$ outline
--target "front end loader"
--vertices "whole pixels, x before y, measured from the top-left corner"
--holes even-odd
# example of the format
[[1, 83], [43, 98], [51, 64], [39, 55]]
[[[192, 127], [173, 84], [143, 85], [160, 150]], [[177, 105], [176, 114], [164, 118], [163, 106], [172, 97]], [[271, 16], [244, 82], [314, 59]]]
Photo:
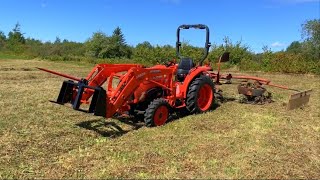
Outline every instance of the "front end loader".
[[[176, 53], [180, 60], [179, 64], [173, 60], [161, 65], [156, 65], [151, 67], [147, 67], [137, 64], [99, 64], [94, 67], [87, 77], [83, 78], [79, 78], [49, 70], [41, 68], [37, 69], [69, 79], [63, 82], [58, 98], [55, 102], [59, 104], [71, 104], [73, 109], [108, 118], [120, 115], [131, 115], [136, 117], [142, 115], [146, 126], [159, 126], [164, 124], [168, 121], [170, 114], [181, 109], [188, 114], [202, 113], [211, 110], [215, 101], [216, 97], [220, 93], [216, 91], [215, 85], [221, 84], [219, 79], [225, 79], [230, 83], [232, 78], [257, 80], [261, 84], [278, 87], [285, 89], [290, 88], [273, 84], [268, 80], [256, 77], [244, 76], [220, 75], [220, 63], [225, 62], [229, 60], [229, 53], [225, 53], [220, 57], [218, 65], [218, 72], [214, 73], [209, 63], [203, 65], [203, 61], [207, 58], [209, 51], [211, 45], [209, 41], [209, 29], [206, 25], [198, 24], [196, 25], [182, 25], [178, 27], [177, 32]], [[194, 63], [193, 59], [181, 56], [180, 49], [181, 45], [180, 38], [180, 30], [192, 29], [206, 30], [206, 36], [204, 52], [198, 64]], [[238, 85], [239, 94], [243, 94], [252, 99], [261, 98], [265, 90], [262, 86], [257, 87], [242, 85]], [[296, 94], [290, 106], [289, 110], [307, 103], [310, 96], [310, 91]]]
[[[206, 25], [199, 24], [195, 25], [182, 25], [177, 28], [177, 40], [176, 47], [180, 62], [170, 61], [166, 64], [147, 67], [137, 64], [100, 64], [96, 65], [86, 78], [79, 78], [49, 70], [41, 68], [38, 69], [70, 79], [63, 82], [56, 103], [61, 104], [71, 103], [73, 109], [95, 114], [94, 115], [110, 118], [116, 115], [127, 114], [135, 116], [140, 114], [144, 114], [144, 120], [147, 126], [160, 126], [167, 122], [171, 113], [181, 108], [187, 109], [188, 113], [200, 113], [205, 112], [211, 109], [215, 99], [214, 95], [215, 91], [214, 83], [211, 79], [208, 72], [213, 70], [209, 65], [202, 65], [203, 61], [207, 58], [210, 46], [209, 37], [209, 29]], [[206, 39], [203, 56], [198, 64], [195, 64], [191, 58], [187, 57], [183, 57], [180, 53], [181, 42], [180, 41], [180, 31], [191, 28], [205, 30], [206, 32]], [[82, 105], [88, 105], [88, 109], [83, 109]]]

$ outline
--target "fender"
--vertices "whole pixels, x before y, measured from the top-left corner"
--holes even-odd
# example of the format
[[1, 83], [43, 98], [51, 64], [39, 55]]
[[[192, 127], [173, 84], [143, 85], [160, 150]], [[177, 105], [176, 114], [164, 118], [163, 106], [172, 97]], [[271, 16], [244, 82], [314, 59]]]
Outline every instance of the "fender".
[[188, 89], [191, 82], [197, 77], [204, 72], [208, 71], [212, 71], [212, 68], [209, 66], [198, 66], [190, 70], [189, 74], [188, 74], [183, 82], [183, 83], [180, 88], [181, 92], [183, 93], [183, 97], [186, 98]]

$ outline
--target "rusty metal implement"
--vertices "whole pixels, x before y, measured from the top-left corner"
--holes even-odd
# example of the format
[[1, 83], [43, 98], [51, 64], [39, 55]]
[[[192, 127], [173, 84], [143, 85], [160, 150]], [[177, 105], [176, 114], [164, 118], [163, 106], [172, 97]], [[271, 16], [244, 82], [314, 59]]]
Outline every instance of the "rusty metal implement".
[[[256, 97], [262, 97], [262, 95], [265, 91], [265, 88], [261, 85], [265, 85], [274, 87], [287, 90], [293, 91], [297, 92], [289, 96], [289, 99], [287, 105], [287, 110], [292, 110], [303, 106], [307, 104], [308, 104], [312, 91], [313, 90], [307, 90], [303, 91], [291, 88], [281, 85], [273, 84], [270, 80], [262, 78], [251, 76], [233, 76], [229, 74], [227, 75], [221, 75], [220, 79], [221, 78], [224, 79], [228, 79], [227, 80], [232, 78], [236, 79], [251, 80], [255, 80], [254, 84], [243, 83], [238, 86], [238, 90], [239, 94], [242, 94], [246, 96], [250, 101], [250, 97], [253, 101]], [[210, 75], [214, 77], [218, 75], [212, 74]]]
[[309, 101], [312, 90], [306, 90], [308, 91], [304, 91], [293, 94], [289, 96], [289, 100], [287, 105], [287, 109], [290, 110], [292, 110], [307, 104]]

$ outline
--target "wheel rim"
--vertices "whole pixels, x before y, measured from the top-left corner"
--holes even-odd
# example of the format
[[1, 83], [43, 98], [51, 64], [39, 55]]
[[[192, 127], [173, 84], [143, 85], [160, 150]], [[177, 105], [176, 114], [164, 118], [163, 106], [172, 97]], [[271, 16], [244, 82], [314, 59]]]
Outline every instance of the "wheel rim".
[[208, 84], [204, 84], [200, 89], [198, 93], [198, 98], [197, 103], [198, 101], [198, 107], [199, 107], [201, 111], [205, 111], [209, 109], [211, 105], [213, 97], [213, 92], [211, 86]]
[[167, 107], [163, 105], [164, 106], [160, 106], [159, 109], [158, 107], [154, 115], [154, 122], [156, 126], [159, 126], [164, 124], [168, 118], [169, 111]]

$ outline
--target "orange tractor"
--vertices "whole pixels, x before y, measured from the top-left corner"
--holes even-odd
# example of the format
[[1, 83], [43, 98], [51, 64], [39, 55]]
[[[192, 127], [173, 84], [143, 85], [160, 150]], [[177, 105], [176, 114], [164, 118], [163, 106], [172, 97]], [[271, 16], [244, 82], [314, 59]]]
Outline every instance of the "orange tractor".
[[[73, 109], [83, 111], [108, 118], [118, 115], [127, 114], [134, 116], [143, 115], [146, 126], [159, 126], [165, 124], [172, 113], [181, 109], [187, 110], [187, 113], [202, 113], [212, 109], [215, 99], [215, 94], [219, 95], [215, 88], [215, 83], [219, 84], [219, 79], [225, 79], [229, 80], [233, 77], [230, 73], [226, 76], [213, 73], [210, 64], [203, 65], [203, 61], [207, 58], [210, 46], [209, 37], [209, 28], [205, 25], [200, 24], [196, 25], [182, 25], [178, 27], [177, 32], [176, 52], [181, 61], [177, 64], [174, 60], [162, 65], [157, 65], [150, 67], [146, 67], [136, 64], [100, 64], [96, 65], [86, 78], [82, 79], [41, 68], [38, 69], [70, 79], [63, 82], [59, 95], [57, 99], [56, 103], [60, 104], [71, 103]], [[191, 58], [183, 57], [180, 53], [181, 42], [180, 41], [180, 30], [190, 28], [206, 30], [206, 40], [203, 55], [198, 64], [195, 64]], [[255, 95], [250, 92], [263, 92], [260, 86], [257, 88], [247, 88], [241, 92], [249, 97]], [[235, 76], [232, 78], [245, 79], [253, 79], [268, 85], [272, 85], [270, 81], [253, 77]], [[224, 53], [220, 58], [218, 63], [228, 61], [229, 57], [229, 53]], [[87, 110], [81, 109], [80, 106], [85, 104], [89, 105]]]
[[[197, 24], [199, 25], [182, 25], [177, 28], [177, 36], [176, 51], [181, 60], [178, 65], [173, 60], [163, 65], [156, 65], [152, 67], [144, 67], [143, 65], [131, 64], [100, 64], [96, 65], [87, 77], [82, 79], [40, 68], [38, 69], [51, 73], [65, 77], [72, 80], [64, 81], [56, 102], [60, 104], [71, 103], [74, 110], [81, 110], [80, 105], [85, 104], [89, 104], [89, 108], [87, 112], [108, 118], [112, 117], [116, 114], [130, 113], [131, 115], [144, 114], [144, 121], [147, 126], [159, 126], [165, 124], [171, 113], [180, 108], [186, 108], [191, 113], [200, 113], [205, 112], [211, 109], [214, 103], [215, 97], [215, 86], [213, 81], [211, 80], [209, 71], [213, 69], [208, 65], [203, 65], [203, 61], [207, 58], [210, 46], [209, 37], [209, 28], [205, 25]], [[180, 39], [180, 30], [189, 28], [202, 29], [206, 31], [206, 39], [204, 53], [198, 65], [196, 65], [191, 58], [181, 56], [180, 51], [181, 44]], [[221, 58], [229, 58], [228, 52]]]

